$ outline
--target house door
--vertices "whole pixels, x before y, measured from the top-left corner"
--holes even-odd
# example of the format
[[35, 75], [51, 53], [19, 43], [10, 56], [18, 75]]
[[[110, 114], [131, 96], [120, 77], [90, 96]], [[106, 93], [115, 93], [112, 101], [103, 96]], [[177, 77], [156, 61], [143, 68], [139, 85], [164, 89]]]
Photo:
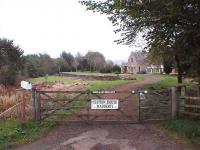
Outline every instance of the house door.
[[123, 73], [127, 73], [127, 66], [124, 66], [123, 71]]

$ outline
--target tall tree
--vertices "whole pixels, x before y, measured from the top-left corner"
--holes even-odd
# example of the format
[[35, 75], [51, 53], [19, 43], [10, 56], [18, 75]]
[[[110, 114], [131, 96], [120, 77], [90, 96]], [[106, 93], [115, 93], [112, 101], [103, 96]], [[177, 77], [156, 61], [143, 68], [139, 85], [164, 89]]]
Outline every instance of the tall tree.
[[88, 52], [85, 56], [90, 66], [90, 71], [100, 71], [106, 64], [105, 57], [103, 56], [104, 55], [98, 52]]
[[[180, 51], [175, 43], [180, 37], [184, 35], [189, 37], [189, 34], [184, 33], [192, 33], [196, 36], [193, 37], [198, 37], [200, 24], [200, 1], [198, 0], [142, 0], [106, 0], [104, 1], [82, 1], [81, 3], [87, 6], [88, 10], [91, 10], [103, 13], [109, 15], [109, 20], [111, 20], [113, 24], [120, 27], [115, 32], [121, 32], [122, 38], [116, 41], [118, 43], [123, 43], [129, 45], [134, 44], [135, 39], [140, 32], [144, 33], [144, 37], [147, 41], [148, 46], [146, 47], [150, 48], [160, 44], [160, 41], [162, 41], [164, 46], [169, 48], [162, 49], [166, 51], [172, 48], [174, 58], [178, 71], [178, 81], [182, 83], [182, 75], [184, 71], [182, 64], [184, 64], [185, 59], [179, 55]], [[189, 58], [194, 51], [200, 50], [199, 48], [191, 48], [188, 56]], [[180, 45], [184, 43], [181, 41], [177, 44]], [[191, 44], [188, 40], [186, 43]], [[196, 39], [192, 41], [197, 41]], [[192, 47], [194, 45], [189, 45]], [[180, 50], [184, 51], [184, 49]], [[193, 59], [193, 57], [190, 58]]]
[[23, 59], [23, 51], [18, 47], [20, 46], [16, 46], [12, 40], [4, 39], [0, 39], [0, 84], [2, 84], [6, 86], [10, 85], [14, 85], [16, 81], [18, 73], [19, 73], [20, 69], [22, 69]]
[[40, 64], [39, 71], [42, 77], [43, 76], [47, 74], [50, 74], [51, 75], [57, 72], [56, 64], [54, 60], [55, 59], [53, 59], [47, 54], [39, 54], [39, 56], [40, 60], [39, 58]]
[[40, 76], [39, 68], [40, 66], [39, 56], [37, 55], [28, 55], [26, 56], [25, 57], [24, 71], [25, 73], [28, 77], [36, 77]]
[[25, 60], [24, 69], [27, 76], [32, 77], [44, 76], [48, 74], [51, 75], [57, 72], [58, 72], [59, 68], [57, 68], [57, 66], [55, 65], [57, 65], [55, 60], [50, 57], [49, 55], [45, 54], [40, 54], [38, 55], [29, 55], [25, 56]]
[[61, 54], [61, 58], [65, 61], [65, 70], [63, 71], [73, 71], [75, 69], [74, 66], [75, 63], [73, 62], [75, 61], [73, 55], [70, 53], [66, 53], [64, 50]]

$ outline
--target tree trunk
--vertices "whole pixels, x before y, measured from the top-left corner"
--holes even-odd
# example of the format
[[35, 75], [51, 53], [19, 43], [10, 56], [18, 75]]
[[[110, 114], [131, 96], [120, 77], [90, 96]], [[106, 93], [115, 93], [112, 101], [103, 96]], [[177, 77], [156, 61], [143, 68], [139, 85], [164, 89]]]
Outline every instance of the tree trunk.
[[178, 83], [182, 83], [182, 73], [179, 73], [178, 71]]
[[183, 74], [182, 69], [180, 64], [180, 60], [177, 54], [175, 54], [175, 58], [176, 64], [178, 75], [178, 83], [182, 83], [182, 78]]

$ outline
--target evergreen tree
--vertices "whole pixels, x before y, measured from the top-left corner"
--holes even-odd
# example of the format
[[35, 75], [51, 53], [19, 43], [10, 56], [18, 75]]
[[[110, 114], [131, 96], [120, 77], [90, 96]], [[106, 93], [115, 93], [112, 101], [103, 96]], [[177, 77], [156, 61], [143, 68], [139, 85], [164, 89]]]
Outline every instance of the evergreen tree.
[[22, 69], [23, 59], [23, 52], [19, 47], [19, 46], [14, 45], [13, 41], [12, 40], [4, 39], [0, 39], [0, 84], [3, 84], [4, 86], [13, 85], [15, 84], [17, 79], [17, 75], [19, 74], [20, 69]]

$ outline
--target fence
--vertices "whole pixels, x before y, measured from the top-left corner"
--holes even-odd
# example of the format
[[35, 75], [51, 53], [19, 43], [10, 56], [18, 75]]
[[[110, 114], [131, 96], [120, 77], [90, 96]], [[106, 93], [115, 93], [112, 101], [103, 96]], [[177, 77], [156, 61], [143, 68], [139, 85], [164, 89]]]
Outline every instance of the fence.
[[179, 105], [180, 111], [180, 115], [182, 115], [194, 118], [200, 118], [200, 86], [198, 85], [193, 85], [189, 86], [186, 86], [182, 89], [182, 93], [185, 93], [180, 96], [179, 95], [180, 107]]
[[157, 90], [148, 90], [146, 91], [144, 90], [140, 92], [139, 103], [139, 109], [140, 121], [159, 120], [163, 120], [184, 116], [196, 118], [200, 118], [200, 86], [198, 85], [192, 85], [188, 86], [182, 85], [178, 85], [178, 86], [167, 89]]
[[[99, 93], [94, 91], [38, 91], [34, 89], [32, 92], [32, 102], [31, 99], [31, 92], [21, 91], [17, 91], [16, 96], [16, 103], [4, 111], [0, 112], [0, 118], [15, 117], [19, 118], [23, 120], [30, 119], [32, 118], [36, 120], [43, 120], [52, 116], [52, 114], [58, 116], [71, 116], [67, 119], [69, 120], [75, 117], [82, 121], [95, 121], [99, 120], [110, 121], [115, 118], [115, 121], [126, 121], [135, 122], [140, 121], [159, 120], [163, 120], [180, 116], [187, 116], [191, 117], [200, 118], [200, 97], [199, 86], [194, 85], [192, 86], [180, 86], [169, 88], [170, 89], [154, 90], [122, 91], [100, 91]], [[98, 100], [107, 99], [119, 99], [119, 109], [113, 110], [91, 110], [91, 99], [100, 99]]]
[[9, 118], [14, 117], [19, 119], [22, 120], [32, 119], [32, 113], [33, 109], [31, 99], [31, 92], [20, 89], [21, 90], [15, 90], [17, 91], [7, 94], [1, 95], [0, 98], [0, 118]]

